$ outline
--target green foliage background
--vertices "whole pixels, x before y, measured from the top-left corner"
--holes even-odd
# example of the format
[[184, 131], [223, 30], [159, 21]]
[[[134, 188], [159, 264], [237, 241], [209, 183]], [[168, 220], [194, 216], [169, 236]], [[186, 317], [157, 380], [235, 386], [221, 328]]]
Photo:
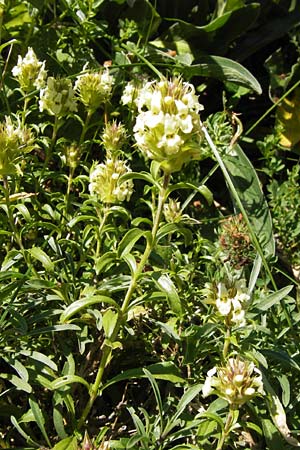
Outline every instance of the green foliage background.
[[[156, 0], [4, 0], [0, 3], [1, 97], [1, 124], [7, 116], [21, 118], [33, 131], [36, 140], [30, 152], [18, 155], [16, 173], [1, 173], [0, 225], [0, 448], [98, 449], [210, 449], [259, 448], [275, 450], [298, 446], [299, 420], [299, 232], [299, 141], [289, 148], [282, 146], [280, 137], [288, 123], [278, 124], [276, 108], [285, 97], [293, 96], [300, 82], [299, 73], [300, 43], [300, 5], [298, 0], [266, 0], [262, 2], [239, 0]], [[193, 161], [172, 175], [168, 185], [159, 164], [142, 156], [133, 139], [134, 114], [119, 102], [126, 85], [131, 80], [148, 80], [179, 75], [194, 85], [202, 105], [203, 138], [200, 161]], [[81, 103], [77, 112], [58, 120], [39, 110], [38, 91], [25, 95], [10, 71], [31, 46], [41, 62], [45, 60], [48, 76], [65, 77], [74, 82], [87, 62], [94, 71], [107, 65], [115, 80], [111, 100], [89, 115]], [[89, 175], [95, 161], [105, 163], [106, 151], [101, 138], [106, 121], [123, 121], [128, 133], [122, 154], [133, 170], [127, 177], [134, 182], [134, 192], [129, 202], [105, 206], [89, 193]], [[265, 396], [250, 401], [233, 412], [219, 395], [203, 397], [202, 388], [209, 370], [236, 355], [254, 362], [263, 373]], [[246, 312], [247, 324], [240, 328], [229, 325], [208, 300], [207, 283], [216, 284], [232, 278], [245, 278], [251, 300]], [[180, 203], [180, 214], [169, 223], [158, 208], [171, 199]], [[73, 167], [68, 159], [71, 146], [78, 152]], [[299, 114], [296, 101], [291, 115]]]

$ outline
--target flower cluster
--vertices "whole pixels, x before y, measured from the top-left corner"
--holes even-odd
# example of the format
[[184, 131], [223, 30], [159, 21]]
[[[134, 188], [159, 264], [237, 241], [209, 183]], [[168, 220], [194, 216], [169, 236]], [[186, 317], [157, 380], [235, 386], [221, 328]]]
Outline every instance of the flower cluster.
[[169, 199], [168, 203], [165, 203], [164, 206], [163, 210], [164, 216], [166, 221], [170, 223], [180, 222], [182, 217], [182, 214], [180, 202], [169, 198]]
[[251, 399], [256, 396], [260, 396], [264, 394], [262, 376], [260, 370], [255, 366], [253, 362], [240, 360], [239, 356], [235, 358], [229, 358], [226, 366], [220, 367], [215, 367], [208, 371], [206, 379], [202, 389], [203, 395], [205, 397], [214, 394], [228, 401], [228, 403], [235, 407], [239, 407]]
[[44, 87], [47, 74], [45, 67], [45, 63], [38, 60], [36, 55], [32, 48], [29, 47], [27, 53], [23, 59], [19, 54], [18, 58], [17, 65], [13, 67], [12, 72], [13, 75], [18, 81], [21, 89], [26, 93], [30, 92], [35, 89], [40, 89]]
[[217, 311], [217, 313], [224, 317], [228, 326], [234, 325], [237, 326], [244, 326], [246, 322], [245, 317], [245, 312], [250, 300], [250, 297], [247, 293], [246, 285], [244, 278], [239, 280], [233, 280], [224, 282], [220, 282], [215, 285], [207, 283], [205, 287], [205, 292], [207, 295], [207, 303], [214, 305]]
[[129, 201], [133, 191], [133, 184], [132, 180], [128, 180], [120, 182], [119, 180], [122, 175], [132, 172], [123, 160], [117, 159], [107, 159], [105, 163], [98, 164], [93, 167], [90, 174], [90, 179], [89, 190], [92, 195], [97, 195], [102, 202], [108, 204], [112, 204], [125, 201]]
[[71, 80], [64, 78], [57, 79], [53, 77], [48, 77], [47, 82], [47, 86], [41, 90], [40, 94], [40, 98], [39, 107], [41, 112], [45, 110], [51, 115], [59, 116], [61, 117], [66, 115], [71, 112], [77, 112], [77, 107], [75, 95], [73, 88]]
[[199, 116], [199, 111], [203, 109], [196, 96], [194, 87], [191, 84], [184, 82], [179, 78], [175, 78], [171, 80], [164, 80], [152, 82], [148, 82], [139, 90], [135, 101], [138, 111], [138, 113], [133, 131], [138, 148], [149, 158], [161, 163], [161, 167], [167, 173], [171, 173], [180, 170], [184, 164], [194, 159], [201, 159], [202, 156], [200, 146], [202, 139]]
[[[93, 112], [109, 99], [111, 97], [114, 80], [110, 74], [108, 68], [103, 69], [105, 70], [94, 72], [88, 73], [90, 72], [83, 73], [77, 77], [75, 84], [75, 91], [78, 93], [79, 99], [86, 107], [89, 111]], [[83, 71], [85, 71], [87, 67], [83, 67]]]
[[34, 137], [30, 129], [22, 125], [18, 119], [16, 124], [13, 123], [11, 117], [5, 117], [5, 122], [0, 124], [0, 174], [6, 176], [15, 173], [17, 168], [16, 164], [21, 156], [25, 153], [32, 151], [34, 147]]

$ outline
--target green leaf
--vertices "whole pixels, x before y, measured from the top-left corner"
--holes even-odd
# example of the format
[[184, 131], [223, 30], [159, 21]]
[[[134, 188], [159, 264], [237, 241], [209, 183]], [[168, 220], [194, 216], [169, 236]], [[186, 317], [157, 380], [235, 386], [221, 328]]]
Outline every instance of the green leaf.
[[112, 265], [116, 263], [116, 261], [117, 257], [115, 252], [105, 252], [100, 258], [96, 260], [95, 268], [96, 268], [97, 275], [104, 271], [104, 269], [109, 269]]
[[192, 241], [193, 236], [191, 231], [187, 228], [186, 228], [179, 224], [173, 223], [167, 223], [160, 227], [158, 231], [156, 239], [157, 243], [164, 237], [169, 235], [172, 233], [176, 233], [181, 234], [184, 238], [184, 242], [186, 246], [190, 244]]
[[51, 368], [52, 370], [57, 371], [58, 369], [56, 363], [53, 361], [47, 356], [41, 353], [36, 351], [22, 350], [20, 352], [21, 354], [39, 362]]
[[75, 217], [68, 223], [68, 227], [72, 228], [75, 225], [81, 222], [88, 223], [94, 223], [99, 224], [99, 220], [96, 216], [86, 215], [80, 215]]
[[[264, 196], [258, 176], [253, 166], [239, 145], [235, 144], [232, 150], [231, 154], [223, 155], [222, 157], [225, 165], [229, 173], [232, 182], [247, 214], [254, 233], [257, 237], [264, 253], [265, 257], [273, 256], [275, 252], [275, 243], [272, 226], [272, 221], [267, 202]], [[235, 199], [233, 199], [235, 207], [237, 213], [240, 212]]]
[[205, 185], [203, 184], [199, 186], [193, 184], [188, 182], [179, 182], [169, 187], [167, 192], [170, 193], [173, 191], [183, 189], [192, 189], [203, 195], [209, 206], [210, 205], [211, 205], [213, 201], [213, 195], [209, 188]]
[[[145, 367], [152, 374], [155, 379], [160, 379], [169, 381], [173, 383], [184, 383], [185, 381], [181, 376], [179, 369], [171, 362], [162, 362]], [[137, 378], [144, 378], [145, 376], [142, 368], [136, 368], [127, 370], [108, 381], [102, 388], [103, 390], [112, 385], [120, 381]]]
[[0, 46], [0, 54], [4, 48], [10, 45], [12, 45], [16, 43], [19, 43], [19, 41], [15, 39], [11, 39], [11, 40], [6, 42], [1, 45]]
[[286, 375], [283, 374], [278, 377], [278, 380], [280, 383], [282, 391], [282, 402], [284, 407], [286, 407], [289, 405], [290, 401], [290, 384], [288, 379]]
[[60, 389], [60, 388], [70, 384], [77, 383], [83, 384], [89, 391], [90, 386], [88, 382], [81, 377], [80, 376], [72, 375], [66, 375], [62, 377], [60, 377], [51, 382], [51, 389], [53, 390]]
[[6, 379], [11, 383], [19, 390], [23, 391], [27, 393], [31, 393], [32, 392], [32, 388], [28, 382], [23, 379], [18, 377], [14, 374], [2, 374], [4, 373], [0, 374], [3, 379]]
[[164, 421], [163, 418], [163, 405], [162, 400], [157, 382], [156, 381], [151, 372], [146, 369], [143, 369], [144, 374], [145, 374], [149, 381], [152, 387], [155, 396], [158, 409], [161, 430], [163, 430]]
[[75, 436], [71, 436], [62, 440], [55, 445], [52, 449], [53, 450], [78, 450], [77, 439]]
[[181, 316], [182, 314], [182, 308], [180, 299], [175, 286], [171, 279], [170, 278], [167, 274], [163, 274], [159, 276], [159, 274], [155, 273], [152, 276], [156, 284], [161, 291], [162, 292], [166, 294], [167, 300], [169, 304], [170, 308], [176, 315]]
[[250, 89], [258, 94], [262, 94], [262, 88], [257, 80], [244, 66], [233, 60], [224, 57], [208, 55], [210, 56], [202, 56], [197, 60], [198, 64], [180, 67], [180, 70], [187, 79], [195, 76], [212, 77], [224, 82], [230, 82], [243, 87]]
[[294, 286], [290, 285], [283, 288], [278, 291], [271, 294], [266, 297], [259, 298], [259, 302], [254, 304], [253, 306], [261, 311], [265, 311], [272, 307], [273, 305], [278, 304], [281, 300], [285, 298], [293, 288], [293, 287]]
[[49, 257], [41, 248], [37, 247], [32, 247], [32, 248], [28, 250], [28, 251], [32, 257], [40, 262], [47, 271], [52, 272], [54, 271], [54, 264]]
[[109, 309], [103, 314], [102, 323], [103, 327], [106, 338], [110, 339], [115, 329], [118, 319], [118, 313], [110, 309]]
[[189, 53], [193, 58], [198, 60], [203, 54], [225, 54], [231, 42], [241, 35], [245, 33], [248, 28], [255, 23], [260, 11], [260, 3], [252, 3], [234, 10], [226, 12], [209, 23], [203, 26], [197, 26], [179, 19], [168, 19], [169, 22], [174, 21], [175, 23], [170, 26], [161, 36], [150, 43], [160, 48], [166, 48], [175, 50], [179, 56]]
[[36, 448], [40, 448], [40, 445], [31, 438], [22, 428], [19, 424], [17, 420], [14, 416], [11, 416], [11, 422], [12, 424], [17, 430], [20, 434], [25, 440], [28, 443]]
[[[279, 399], [274, 390], [270, 384], [264, 373], [263, 374], [263, 381], [264, 389], [267, 395], [266, 396], [267, 404], [269, 411], [271, 417], [274, 424], [285, 440], [291, 445], [296, 447], [300, 447], [300, 443], [292, 436], [290, 431], [287, 425], [285, 411]], [[280, 446], [276, 448], [281, 448]], [[264, 429], [265, 432], [265, 426]]]
[[93, 296], [88, 296], [78, 300], [74, 302], [66, 308], [66, 310], [61, 314], [60, 318], [60, 322], [64, 323], [65, 322], [67, 321], [73, 316], [83, 309], [95, 304], [102, 303], [106, 303], [118, 307], [118, 306], [115, 301], [111, 298], [106, 296], [100, 295], [91, 295]]
[[30, 336], [39, 335], [46, 333], [53, 332], [75, 331], [80, 331], [81, 329], [80, 327], [74, 324], [63, 324], [59, 325], [55, 325], [42, 328], [36, 329], [28, 333], [26, 333], [26, 336]]
[[118, 248], [118, 256], [121, 258], [129, 253], [140, 238], [146, 238], [147, 240], [151, 239], [151, 233], [137, 228], [133, 228], [127, 232], [121, 241]]
[[46, 441], [48, 446], [50, 447], [51, 445], [50, 441], [47, 434], [45, 427], [45, 419], [41, 410], [36, 400], [32, 397], [29, 400], [29, 404], [35, 420]]
[[179, 401], [179, 402], [177, 406], [175, 414], [169, 419], [167, 424], [163, 432], [163, 436], [167, 436], [174, 427], [177, 426], [178, 422], [177, 421], [182, 413], [183, 413], [185, 409], [192, 400], [198, 395], [202, 388], [202, 384], [197, 384], [188, 388]]

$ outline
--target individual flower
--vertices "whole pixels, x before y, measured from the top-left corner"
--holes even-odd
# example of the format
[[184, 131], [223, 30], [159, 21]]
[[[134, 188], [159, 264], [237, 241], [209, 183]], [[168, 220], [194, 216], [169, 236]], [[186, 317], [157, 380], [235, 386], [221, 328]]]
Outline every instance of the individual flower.
[[199, 102], [193, 85], [182, 81], [181, 78], [175, 78], [171, 80], [164, 80], [152, 82], [147, 82], [138, 92], [138, 94], [134, 101], [138, 109], [138, 113], [133, 131], [137, 145], [144, 155], [156, 161], [160, 162], [163, 170], [167, 173], [179, 171], [184, 164], [194, 159], [201, 159], [202, 157], [200, 146], [202, 139], [202, 135], [200, 127], [199, 112], [203, 107]]
[[206, 302], [214, 305], [217, 314], [223, 317], [228, 326], [236, 326], [243, 327], [246, 323], [245, 315], [250, 299], [250, 297], [247, 292], [247, 288], [244, 279], [237, 280], [233, 279], [232, 280], [228, 280], [214, 284], [207, 283], [204, 291], [207, 296]]
[[238, 357], [228, 359], [226, 366], [216, 367], [208, 371], [206, 380], [203, 386], [202, 391], [204, 397], [214, 394], [226, 400], [231, 405], [235, 407], [239, 407], [253, 398], [264, 394], [262, 375], [260, 371], [253, 362], [243, 360]]
[[91, 169], [89, 189], [92, 195], [97, 195], [102, 202], [108, 204], [112, 204], [130, 200], [130, 198], [133, 192], [133, 184], [132, 180], [128, 180], [120, 182], [120, 177], [125, 174], [130, 173], [131, 169], [126, 165], [125, 161], [118, 159], [107, 159], [105, 163], [97, 164]]
[[47, 86], [40, 91], [40, 98], [39, 107], [41, 112], [45, 110], [51, 115], [63, 117], [71, 112], [77, 112], [77, 107], [76, 100], [73, 89], [71, 80], [64, 78], [60, 78], [48, 77], [47, 82]]
[[[110, 75], [108, 67], [97, 72], [88, 72], [80, 74], [77, 78], [75, 85], [75, 91], [77, 92], [79, 99], [86, 107], [86, 108], [92, 112], [109, 100], [112, 94], [112, 89], [114, 82], [114, 78]], [[84, 72], [86, 70], [86, 66], [83, 69]]]
[[44, 87], [46, 82], [47, 73], [45, 69], [45, 61], [42, 62], [38, 60], [36, 55], [32, 48], [29, 46], [27, 53], [23, 59], [19, 54], [18, 58], [17, 65], [13, 67], [12, 72], [13, 76], [18, 80], [20, 87], [25, 93], [30, 92], [35, 89], [40, 89]]
[[113, 122], [106, 124], [105, 128], [102, 135], [102, 142], [105, 149], [108, 155], [113, 155], [117, 156], [120, 152], [120, 151], [126, 140], [127, 135], [126, 130], [123, 124], [113, 121]]
[[35, 146], [34, 143], [34, 137], [30, 128], [22, 125], [19, 119], [14, 123], [10, 117], [6, 116], [4, 122], [0, 124], [0, 175], [11, 175], [17, 171], [17, 164], [20, 158], [26, 153], [32, 151]]
[[127, 84], [124, 88], [123, 93], [121, 97], [121, 102], [123, 105], [127, 105], [129, 108], [133, 108], [137, 106], [136, 104], [136, 100], [140, 89], [137, 83], [133, 81], [131, 81], [127, 83]]

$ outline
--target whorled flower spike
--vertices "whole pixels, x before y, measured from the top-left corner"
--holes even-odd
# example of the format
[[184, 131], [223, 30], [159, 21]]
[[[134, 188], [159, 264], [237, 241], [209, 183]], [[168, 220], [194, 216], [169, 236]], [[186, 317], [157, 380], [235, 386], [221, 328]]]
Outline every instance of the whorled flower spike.
[[[84, 104], [86, 108], [92, 112], [99, 108], [102, 105], [109, 100], [112, 94], [112, 89], [114, 82], [114, 78], [110, 74], [108, 68], [104, 68], [106, 69], [95, 72], [89, 72], [80, 74], [77, 78], [74, 88], [78, 96], [80, 101]], [[83, 69], [84, 72], [86, 70], [86, 66]]]
[[128, 180], [121, 182], [119, 180], [121, 176], [131, 172], [131, 170], [122, 159], [107, 159], [105, 163], [98, 164], [93, 167], [90, 174], [90, 180], [89, 189], [91, 194], [99, 197], [100, 201], [106, 204], [113, 204], [125, 201], [129, 201], [133, 191], [133, 184], [132, 180]]
[[64, 78], [60, 78], [48, 77], [47, 82], [47, 86], [41, 90], [40, 95], [39, 108], [41, 112], [45, 110], [51, 115], [59, 116], [62, 117], [72, 112], [77, 112], [77, 105], [75, 95], [72, 84], [71, 80]]
[[18, 58], [17, 65], [12, 68], [12, 73], [19, 83], [21, 89], [25, 92], [30, 92], [36, 89], [40, 89], [44, 87], [46, 82], [47, 72], [45, 69], [45, 61], [42, 62], [38, 60], [36, 55], [32, 48], [29, 46], [27, 53], [23, 59], [19, 54]]
[[13, 123], [11, 117], [5, 116], [5, 122], [0, 123], [0, 176], [13, 174], [17, 172], [17, 163], [23, 154], [27, 153], [33, 150], [35, 146], [35, 138], [30, 128], [22, 125], [20, 119]]
[[159, 162], [165, 173], [171, 173], [180, 170], [184, 164], [192, 160], [200, 159], [204, 156], [202, 155], [200, 145], [202, 141], [202, 135], [200, 127], [199, 112], [203, 107], [199, 102], [193, 85], [183, 82], [181, 78], [175, 78], [152, 82], [148, 82], [139, 91], [134, 101], [138, 109], [138, 113], [133, 131], [138, 148], [149, 158]]
[[238, 357], [233, 358], [229, 358], [226, 366], [216, 367], [208, 371], [206, 380], [203, 386], [202, 391], [204, 397], [214, 394], [228, 401], [228, 403], [235, 407], [239, 407], [253, 398], [264, 394], [262, 375], [259, 369], [255, 366], [253, 362], [243, 360]]

